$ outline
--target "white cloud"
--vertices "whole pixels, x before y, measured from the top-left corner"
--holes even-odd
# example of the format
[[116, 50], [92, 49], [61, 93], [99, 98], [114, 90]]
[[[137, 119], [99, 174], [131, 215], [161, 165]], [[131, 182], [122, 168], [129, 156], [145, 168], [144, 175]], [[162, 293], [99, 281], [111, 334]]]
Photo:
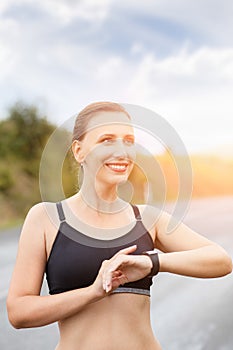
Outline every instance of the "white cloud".
[[138, 67], [138, 73], [132, 83], [132, 90], [134, 86], [136, 91], [141, 84], [142, 84], [153, 91], [153, 86], [160, 90], [162, 93], [163, 88], [171, 97], [174, 87], [182, 89], [182, 93], [189, 94], [191, 89], [195, 91], [199, 95], [198, 91], [207, 91], [216, 90], [220, 85], [231, 84], [233, 83], [233, 49], [222, 49], [222, 50], [203, 47], [193, 52], [189, 52], [185, 49], [173, 55], [163, 58], [157, 58], [152, 54], [148, 54], [144, 56]]
[[47, 47], [46, 52], [42, 52], [31, 61], [30, 56], [26, 61], [19, 57], [16, 65], [9, 66], [9, 51], [5, 51], [5, 65], [2, 58], [2, 66], [10, 67], [5, 81], [14, 79], [16, 88], [20, 87], [22, 98], [26, 95], [40, 98], [45, 96], [48, 101], [48, 112], [60, 122], [76, 112], [86, 104], [98, 100], [113, 100], [121, 102], [137, 104], [151, 109], [160, 114], [169, 121], [181, 136], [190, 151], [211, 148], [213, 144], [221, 144], [232, 141], [232, 117], [233, 107], [232, 102], [233, 80], [233, 49], [220, 50], [208, 48], [201, 48], [191, 53], [185, 48], [176, 54], [163, 58], [155, 57], [153, 53], [142, 53], [138, 60], [131, 60], [122, 56], [116, 56], [103, 52], [97, 52], [90, 47], [81, 46], [63, 43], [63, 44]]
[[[232, 103], [233, 79], [233, 48], [209, 45], [191, 48], [187, 42], [180, 42], [176, 49], [161, 56], [156, 55], [153, 46], [143, 45], [146, 39], [162, 44], [163, 36], [133, 21], [133, 13], [129, 26], [125, 28], [128, 18], [124, 18], [123, 27], [130, 40], [130, 45], [125, 49], [120, 48], [115, 55], [108, 47], [104, 49], [102, 43], [97, 46], [92, 35], [100, 23], [108, 17], [110, 24], [114, 9], [130, 10], [141, 15], [146, 14], [172, 20], [191, 27], [200, 32], [204, 30], [204, 36], [210, 29], [214, 34], [214, 27], [209, 28], [211, 17], [218, 7], [217, 3], [204, 0], [200, 8], [200, 2], [159, 0], [155, 2], [149, 1], [142, 3], [137, 0], [128, 2], [100, 1], [50, 1], [40, 1], [37, 5], [50, 16], [26, 23], [16, 17], [2, 17], [0, 23], [1, 103], [4, 108], [19, 98], [29, 101], [46, 100], [48, 114], [59, 122], [73, 114], [90, 102], [101, 100], [110, 100], [141, 105], [156, 111], [168, 120], [181, 135], [185, 143], [190, 150], [201, 148], [209, 148], [216, 144], [230, 143], [232, 138], [232, 119], [233, 107]], [[92, 30], [86, 40], [80, 40], [78, 35], [71, 39], [68, 32], [60, 39], [67, 20], [75, 24], [75, 18], [83, 18], [90, 23]], [[0, 6], [0, 14], [8, 6], [16, 4], [16, 0], [2, 0]], [[34, 6], [34, 0], [18, 0], [16, 5], [27, 4]], [[217, 26], [224, 26], [224, 21], [220, 15]], [[89, 30], [89, 26], [82, 26], [82, 34]], [[100, 37], [105, 33], [100, 31], [97, 36], [97, 40], [105, 40]], [[168, 37], [166, 44], [172, 43], [172, 38]], [[205, 16], [208, 22], [205, 30]], [[225, 16], [228, 24], [229, 14]], [[225, 1], [229, 9], [229, 2]], [[109, 31], [111, 37], [111, 27]]]
[[[141, 0], [130, 0], [124, 2], [124, 7], [125, 11], [150, 17], [156, 19], [164, 19], [180, 25], [187, 30], [193, 31], [193, 34], [199, 35], [201, 40], [208, 42], [212, 41], [214, 43], [218, 42], [221, 45], [231, 45], [233, 32], [232, 20], [233, 6], [233, 2], [230, 0], [194, 0], [148, 0], [143, 2], [143, 7]], [[122, 4], [121, 0], [117, 2], [114, 2], [114, 6], [121, 10]]]
[[139, 62], [129, 62], [128, 60], [112, 58], [98, 61], [99, 70], [92, 72], [92, 88], [89, 96], [98, 96], [98, 89], [103, 93], [110, 94], [120, 101], [144, 106], [153, 110], [160, 114], [170, 122], [181, 136], [190, 151], [199, 151], [203, 148], [210, 149], [215, 145], [219, 145], [232, 142], [232, 122], [233, 104], [232, 100], [233, 82], [233, 49], [218, 50], [205, 47], [189, 53], [185, 48], [175, 55], [165, 58], [157, 58], [152, 54], [146, 54]]
[[[231, 98], [233, 89], [233, 49], [217, 50], [203, 48], [191, 53], [182, 51], [176, 55], [163, 59], [158, 59], [151, 55], [147, 55], [138, 66], [135, 74], [135, 78], [131, 80], [129, 89], [131, 97], [133, 96], [138, 102], [151, 107], [169, 118], [177, 128], [188, 135], [188, 129], [193, 131], [197, 138], [205, 138], [206, 146], [213, 142], [221, 142], [224, 136], [229, 142], [232, 138], [232, 121], [233, 103]], [[210, 140], [212, 134], [215, 139]]]
[[101, 0], [99, 1], [91, 0], [73, 1], [61, 0], [51, 0], [47, 1], [41, 2], [41, 6], [53, 16], [57, 16], [57, 17], [65, 22], [68, 22], [76, 18], [81, 18], [87, 21], [102, 21], [107, 16], [108, 12], [108, 8], [110, 1], [108, 0]]
[[16, 6], [19, 8], [22, 6], [32, 6], [35, 10], [40, 9], [48, 13], [51, 17], [55, 17], [60, 20], [64, 24], [68, 23], [76, 18], [80, 18], [87, 21], [100, 21], [104, 20], [108, 13], [111, 0], [78, 0], [80, 1], [72, 0], [42, 0], [36, 3], [34, 0], [1, 0], [0, 7], [0, 14], [7, 10]]
[[77, 18], [81, 18], [94, 23], [103, 20], [108, 16], [114, 16], [114, 12], [124, 15], [132, 15], [149, 16], [155, 20], [159, 18], [168, 20], [181, 25], [186, 28], [192, 28], [197, 33], [216, 36], [224, 40], [223, 32], [226, 33], [225, 39], [229, 40], [233, 32], [232, 19], [233, 4], [231, 0], [222, 0], [221, 2], [217, 0], [172, 0], [148, 0], [142, 3], [141, 0], [130, 0], [126, 1], [120, 0], [116, 1], [112, 0], [46, 0], [42, 0], [36, 4], [34, 0], [1, 0], [0, 5], [0, 14], [11, 7], [30, 6], [38, 9], [42, 9], [52, 17], [56, 17], [65, 23]]

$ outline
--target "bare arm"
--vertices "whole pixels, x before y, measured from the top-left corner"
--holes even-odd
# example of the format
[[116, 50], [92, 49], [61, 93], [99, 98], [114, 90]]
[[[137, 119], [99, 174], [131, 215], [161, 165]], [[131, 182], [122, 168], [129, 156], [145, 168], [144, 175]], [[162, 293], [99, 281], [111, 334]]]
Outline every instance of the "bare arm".
[[45, 222], [47, 219], [43, 203], [33, 207], [29, 212], [25, 221], [21, 234], [16, 262], [7, 299], [7, 304], [8, 316], [11, 323], [15, 328], [35, 327], [42, 326], [61, 320], [78, 312], [86, 306], [91, 303], [99, 300], [106, 296], [106, 292], [102, 289], [101, 268], [96, 280], [90, 287], [74, 290], [59, 294], [46, 296], [40, 296], [40, 292], [45, 270], [46, 260], [45, 238], [44, 233]]
[[7, 301], [8, 315], [10, 321], [13, 326], [18, 329], [21, 328], [28, 328], [44, 326], [53, 323], [77, 313], [87, 305], [100, 299], [94, 294], [91, 286], [84, 288], [70, 291], [59, 294], [48, 296], [25, 295], [23, 296], [9, 296]]
[[225, 250], [220, 246], [197, 233], [181, 222], [172, 233], [167, 234], [167, 226], [170, 220], [170, 216], [168, 213], [164, 212], [158, 221], [156, 229], [155, 247], [167, 254], [159, 254], [160, 266], [160, 272], [169, 272], [189, 276], [203, 278], [208, 278], [221, 277], [232, 272], [232, 260]]
[[[156, 225], [156, 232], [154, 242], [154, 247], [164, 253], [159, 253], [160, 272], [169, 272], [182, 275], [203, 278], [207, 278], [220, 277], [231, 273], [232, 269], [232, 260], [225, 250], [220, 246], [197, 233], [181, 222], [172, 233], [167, 234], [167, 226], [171, 217], [168, 213], [163, 212], [159, 218]], [[150, 272], [152, 265], [151, 259], [144, 255], [119, 256], [115, 255], [110, 260], [103, 273], [103, 286], [108, 290], [114, 289], [121, 284], [132, 282], [144, 277]], [[155, 214], [154, 217], [158, 217], [158, 210], [152, 208]]]

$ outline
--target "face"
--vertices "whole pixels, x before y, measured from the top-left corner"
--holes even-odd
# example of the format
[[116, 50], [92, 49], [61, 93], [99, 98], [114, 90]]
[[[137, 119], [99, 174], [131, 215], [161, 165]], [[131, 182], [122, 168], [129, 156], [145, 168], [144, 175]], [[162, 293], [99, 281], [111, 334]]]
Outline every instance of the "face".
[[133, 128], [128, 117], [122, 112], [102, 112], [93, 117], [88, 124], [88, 129], [82, 141], [75, 141], [73, 144], [73, 151], [75, 156], [78, 161], [83, 163], [84, 171], [84, 176], [91, 176], [95, 178], [95, 181], [99, 181], [110, 184], [118, 184], [126, 181], [133, 167], [135, 157], [134, 134]]

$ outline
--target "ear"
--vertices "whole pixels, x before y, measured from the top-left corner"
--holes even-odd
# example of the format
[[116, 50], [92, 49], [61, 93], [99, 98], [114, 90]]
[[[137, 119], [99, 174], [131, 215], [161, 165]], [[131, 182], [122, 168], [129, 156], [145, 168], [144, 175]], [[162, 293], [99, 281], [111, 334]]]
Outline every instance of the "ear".
[[84, 156], [82, 152], [82, 145], [81, 141], [75, 140], [74, 140], [72, 144], [72, 151], [75, 158], [78, 163], [82, 163], [84, 159]]

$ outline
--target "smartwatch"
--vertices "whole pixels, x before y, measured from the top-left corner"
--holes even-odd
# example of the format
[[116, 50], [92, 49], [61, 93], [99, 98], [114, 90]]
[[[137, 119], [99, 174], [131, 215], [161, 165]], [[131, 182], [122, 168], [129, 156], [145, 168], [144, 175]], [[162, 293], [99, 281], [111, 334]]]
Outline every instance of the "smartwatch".
[[152, 250], [153, 251], [146, 251], [142, 252], [142, 255], [146, 255], [149, 256], [152, 261], [152, 265], [153, 263], [150, 273], [146, 276], [148, 277], [152, 277], [158, 274], [160, 267], [159, 259], [158, 254], [158, 253]]

